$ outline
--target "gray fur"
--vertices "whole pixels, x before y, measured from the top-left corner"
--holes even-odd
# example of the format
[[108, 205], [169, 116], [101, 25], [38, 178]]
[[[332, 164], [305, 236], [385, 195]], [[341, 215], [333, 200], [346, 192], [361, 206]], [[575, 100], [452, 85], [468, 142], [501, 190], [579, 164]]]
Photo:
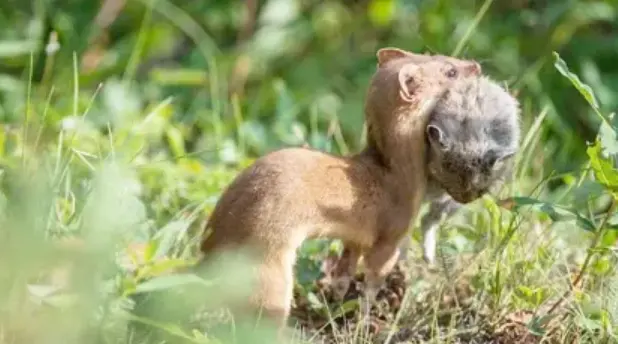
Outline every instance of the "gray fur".
[[[513, 156], [519, 148], [520, 134], [519, 104], [516, 99], [498, 85], [487, 78], [483, 77], [476, 79], [464, 79], [457, 82], [437, 105], [427, 128], [428, 147], [428, 167], [430, 178], [425, 200], [430, 202], [429, 211], [422, 219], [421, 228], [424, 238], [423, 242], [424, 258], [429, 263], [433, 263], [435, 259], [436, 238], [439, 224], [442, 220], [449, 217], [465, 203], [473, 201], [492, 189], [509, 174], [512, 166]], [[403, 249], [408, 247], [404, 242]]]

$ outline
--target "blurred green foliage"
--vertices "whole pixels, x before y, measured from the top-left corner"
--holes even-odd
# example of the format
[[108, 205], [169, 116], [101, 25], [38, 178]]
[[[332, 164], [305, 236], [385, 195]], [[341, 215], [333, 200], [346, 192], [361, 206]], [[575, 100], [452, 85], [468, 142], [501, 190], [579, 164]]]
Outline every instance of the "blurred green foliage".
[[[549, 113], [543, 124], [543, 155], [553, 157], [547, 169], [563, 171], [576, 168], [585, 158], [584, 142], [593, 138], [599, 122], [586, 105], [551, 67], [551, 51], [557, 51], [587, 83], [596, 90], [603, 110], [611, 110], [617, 107], [618, 71], [615, 61], [618, 55], [618, 4], [617, 0], [597, 1], [417, 1], [376, 0], [340, 1], [288, 0], [210, 1], [132, 0], [124, 1], [37, 0], [32, 2], [4, 1], [0, 8], [0, 82], [2, 93], [0, 115], [7, 124], [23, 119], [24, 99], [23, 76], [28, 75], [30, 62], [34, 63], [33, 80], [49, 88], [56, 85], [52, 103], [71, 100], [74, 55], [79, 66], [80, 110], [87, 106], [94, 89], [102, 82], [105, 86], [93, 104], [89, 116], [103, 127], [108, 119], [127, 120], [147, 107], [171, 97], [173, 106], [169, 111], [175, 129], [168, 133], [168, 147], [175, 154], [186, 150], [201, 151], [203, 159], [235, 161], [244, 153], [257, 155], [284, 144], [298, 144], [298, 133], [307, 133], [310, 144], [329, 150], [325, 130], [334, 116], [339, 117], [343, 134], [353, 149], [358, 148], [362, 122], [362, 103], [367, 81], [375, 66], [375, 50], [388, 45], [415, 51], [428, 51], [446, 54], [454, 53], [480, 61], [486, 73], [518, 93], [523, 107], [523, 123], [529, 123], [547, 106]], [[69, 104], [55, 104], [68, 106], [62, 112], [49, 114], [45, 121], [54, 125], [71, 113]], [[58, 51], [47, 54], [51, 32], [57, 33]], [[243, 136], [242, 147], [228, 138]], [[244, 120], [240, 129], [235, 126], [239, 116]], [[102, 30], [108, 32], [105, 40], [100, 39]], [[130, 87], [120, 81], [132, 80]]]

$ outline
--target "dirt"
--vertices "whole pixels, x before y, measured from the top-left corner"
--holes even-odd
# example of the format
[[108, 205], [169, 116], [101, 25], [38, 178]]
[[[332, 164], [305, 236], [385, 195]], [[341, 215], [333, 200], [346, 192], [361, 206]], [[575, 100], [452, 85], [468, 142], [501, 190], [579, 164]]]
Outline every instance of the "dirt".
[[[471, 300], [475, 294], [468, 282], [462, 281], [452, 286], [449, 292], [434, 293], [424, 302], [417, 302], [403, 311], [400, 318], [396, 319], [404, 301], [404, 296], [410, 277], [407, 268], [400, 264], [388, 275], [385, 285], [380, 291], [377, 297], [377, 304], [372, 307], [369, 317], [361, 317], [360, 304], [363, 293], [364, 273], [357, 274], [342, 302], [337, 302], [324, 278], [317, 281], [311, 290], [317, 295], [320, 303], [297, 290], [295, 294], [295, 305], [292, 310], [292, 316], [304, 332], [319, 339], [321, 343], [351, 343], [349, 336], [361, 333], [360, 337], [371, 339], [362, 343], [384, 343], [390, 335], [389, 343], [422, 343], [440, 338], [439, 342], [447, 340], [451, 343], [505, 344], [510, 343], [531, 344], [540, 342], [539, 338], [531, 334], [526, 327], [529, 314], [514, 314], [496, 322], [488, 313], [476, 308]], [[431, 316], [437, 301], [439, 316]], [[398, 328], [391, 329], [393, 323], [399, 324]]]

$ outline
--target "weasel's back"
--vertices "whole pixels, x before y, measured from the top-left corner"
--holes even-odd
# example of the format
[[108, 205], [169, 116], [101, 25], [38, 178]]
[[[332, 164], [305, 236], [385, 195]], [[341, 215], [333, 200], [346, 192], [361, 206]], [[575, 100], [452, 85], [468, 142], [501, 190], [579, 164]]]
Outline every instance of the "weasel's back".
[[369, 218], [376, 217], [377, 209], [373, 201], [380, 196], [372, 186], [372, 180], [367, 179], [367, 173], [345, 159], [314, 150], [302, 148], [285, 148], [265, 155], [239, 174], [223, 193], [209, 219], [206, 227], [210, 234], [203, 240], [201, 248], [203, 252], [245, 244], [285, 247], [299, 245], [307, 237], [333, 234], [347, 236], [362, 242], [369, 242], [373, 236], [370, 227], [372, 222]]
[[[302, 204], [311, 200], [311, 195], [305, 194], [312, 191], [299, 187], [302, 183], [306, 184], [306, 177], [327, 159], [339, 164], [339, 159], [320, 152], [302, 148], [284, 148], [270, 153], [258, 159], [236, 177], [223, 193], [209, 219], [205, 229], [211, 233], [203, 240], [201, 248], [204, 253], [223, 247], [246, 244], [254, 241], [271, 240], [269, 241], [281, 240], [270, 232], [272, 227], [280, 227], [280, 222], [288, 218], [298, 221], [303, 216], [302, 211], [309, 204]], [[287, 216], [280, 216], [283, 212]]]

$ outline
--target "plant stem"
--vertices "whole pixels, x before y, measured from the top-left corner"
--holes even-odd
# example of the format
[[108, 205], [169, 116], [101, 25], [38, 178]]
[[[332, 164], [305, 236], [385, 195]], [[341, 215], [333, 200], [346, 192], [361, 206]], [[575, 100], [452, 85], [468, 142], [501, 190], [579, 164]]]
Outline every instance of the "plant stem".
[[[594, 250], [598, 245], [601, 239], [607, 230], [605, 227], [609, 219], [616, 208], [617, 204], [615, 199], [613, 199], [611, 205], [602, 221], [595, 232], [595, 236], [582, 266], [577, 276], [571, 285], [576, 286], [579, 284], [588, 268], [594, 254]], [[566, 291], [552, 306], [548, 311], [547, 314], [548, 315], [552, 314], [562, 303], [566, 298], [572, 289]]]

